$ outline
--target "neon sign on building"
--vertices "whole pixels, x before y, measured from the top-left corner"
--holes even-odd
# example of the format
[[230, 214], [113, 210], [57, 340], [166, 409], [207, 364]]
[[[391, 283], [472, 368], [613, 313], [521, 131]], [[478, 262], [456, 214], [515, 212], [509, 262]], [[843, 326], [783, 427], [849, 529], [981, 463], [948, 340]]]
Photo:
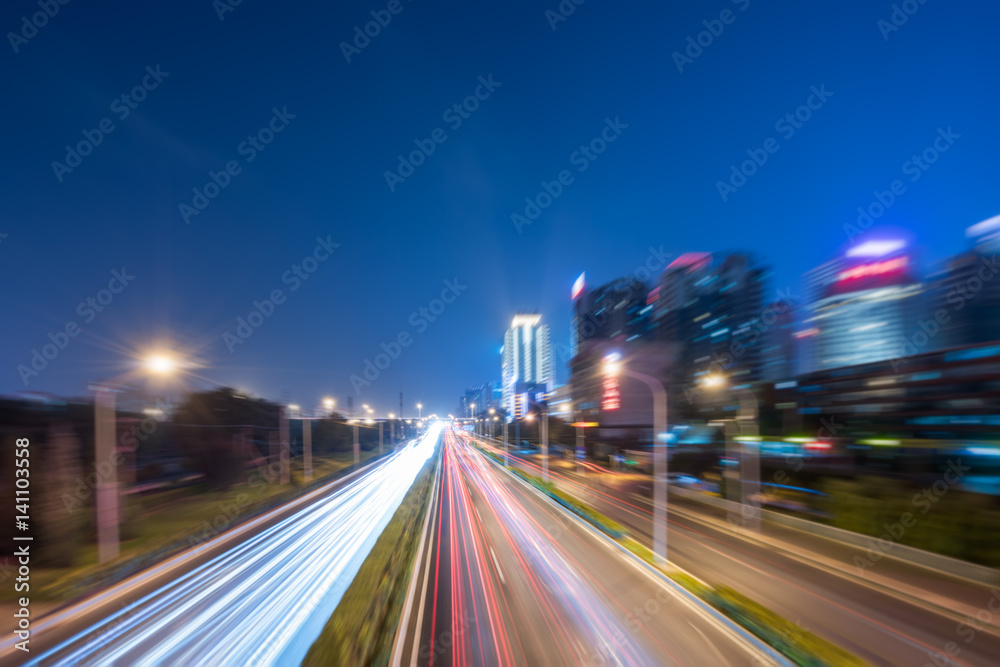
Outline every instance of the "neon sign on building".
[[621, 408], [621, 399], [620, 388], [617, 375], [613, 374], [605, 374], [603, 380], [602, 409], [605, 411], [612, 411]]
[[870, 277], [881, 276], [900, 271], [906, 267], [908, 263], [908, 257], [898, 257], [893, 259], [856, 266], [841, 272], [838, 276], [838, 280], [843, 281]]

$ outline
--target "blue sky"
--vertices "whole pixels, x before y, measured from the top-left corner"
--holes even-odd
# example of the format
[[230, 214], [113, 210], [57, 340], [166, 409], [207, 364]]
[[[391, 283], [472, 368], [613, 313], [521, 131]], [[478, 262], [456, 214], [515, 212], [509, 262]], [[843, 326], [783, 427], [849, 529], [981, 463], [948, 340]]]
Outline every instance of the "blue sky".
[[[1000, 9], [982, 2], [929, 0], [890, 33], [877, 23], [892, 20], [892, 3], [711, 2], [618, 4], [588, 0], [553, 28], [546, 15], [558, 2], [465, 3], [409, 2], [347, 63], [341, 45], [389, 2], [271, 4], [245, 1], [220, 17], [210, 1], [171, 3], [68, 3], [25, 41], [0, 47], [5, 93], [0, 269], [5, 344], [0, 352], [0, 392], [41, 391], [73, 395], [121, 370], [129, 355], [162, 341], [195, 351], [204, 364], [193, 384], [224, 383], [310, 405], [326, 394], [394, 410], [399, 391], [439, 412], [453, 410], [463, 387], [498, 377], [502, 334], [516, 310], [541, 311], [557, 341], [569, 341], [569, 287], [582, 270], [594, 284], [635, 271], [656, 247], [666, 252], [748, 250], [758, 253], [775, 268], [773, 288], [800, 292], [801, 273], [845, 250], [845, 227], [897, 178], [907, 187], [866, 235], [908, 234], [925, 265], [965, 248], [964, 228], [1000, 212], [996, 195], [1000, 50], [994, 34]], [[520, 234], [510, 219], [565, 169], [573, 181]], [[222, 338], [277, 288], [286, 298], [232, 353]], [[81, 330], [26, 386], [18, 369], [71, 321]], [[404, 332], [413, 340], [359, 395], [349, 379]], [[725, 202], [717, 183], [772, 138], [779, 147]], [[384, 175], [439, 127], [446, 138], [392, 191]], [[239, 170], [189, 223], [178, 209], [232, 160]], [[56, 174], [52, 164], [107, 119], [114, 127], [72, 171]], [[317, 248], [317, 236], [339, 245], [295, 291], [282, 277]], [[628, 127], [580, 172], [572, 156], [615, 118]], [[902, 170], [949, 126], [958, 137], [914, 182]], [[98, 294], [123, 267], [136, 277], [88, 322], [77, 305]], [[496, 87], [455, 130], [443, 115], [491, 75]], [[833, 93], [789, 137], [775, 123], [808, 101], [813, 86]], [[250, 162], [240, 144], [269, 125], [275, 110], [295, 116]], [[466, 288], [423, 328], [410, 320], [455, 279]], [[5, 33], [22, 31], [22, 18], [39, 11], [36, 2], [6, 2], [0, 20]], [[121, 119], [122, 100], [155, 67], [167, 74]], [[679, 73], [674, 55], [711, 27], [713, 38]]]

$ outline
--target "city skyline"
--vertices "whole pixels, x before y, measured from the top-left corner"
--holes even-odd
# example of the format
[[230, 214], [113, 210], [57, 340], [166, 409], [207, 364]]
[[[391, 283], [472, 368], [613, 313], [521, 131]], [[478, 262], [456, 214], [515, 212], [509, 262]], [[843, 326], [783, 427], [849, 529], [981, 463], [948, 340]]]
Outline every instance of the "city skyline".
[[[201, 3], [176, 3], [152, 16], [134, 11], [74, 17], [70, 6], [11, 53], [10, 86], [36, 92], [3, 113], [16, 132], [6, 162], [9, 207], [0, 226], [3, 279], [12, 285], [0, 302], [18, 326], [7, 329], [0, 392], [40, 391], [63, 395], [85, 395], [88, 383], [116, 375], [128, 357], [162, 341], [195, 352], [208, 383], [234, 385], [264, 397], [304, 403], [329, 395], [394, 406], [398, 391], [444, 406], [453, 405], [455, 388], [491, 375], [505, 321], [517, 311], [540, 311], [553, 328], [553, 345], [569, 343], [569, 287], [583, 270], [595, 286], [631, 274], [655, 254], [752, 250], [772, 261], [775, 287], [794, 291], [806, 271], [868, 236], [908, 234], [929, 264], [964, 250], [961, 229], [996, 214], [992, 178], [994, 89], [967, 83], [988, 76], [997, 51], [985, 21], [969, 21], [961, 7], [925, 6], [899, 30], [880, 30], [892, 9], [855, 1], [828, 8], [778, 8], [733, 2], [734, 21], [696, 57], [684, 55], [689, 39], [718, 17], [710, 8], [637, 5], [624, 10], [592, 5], [553, 25], [541, 8], [519, 3], [494, 12], [430, 5], [408, 7], [359, 53], [341, 51], [370, 8], [310, 6], [273, 15], [247, 5], [219, 15]], [[16, 369], [72, 320], [82, 332], [26, 386]], [[403, 333], [413, 341], [358, 394], [350, 381]], [[76, 310], [123, 271], [135, 279], [101, 311]], [[418, 314], [440, 296], [447, 280], [468, 287], [433, 321]], [[284, 299], [257, 327], [240, 325], [264, 309], [276, 289]], [[103, 140], [78, 162], [67, 150], [99, 132]], [[292, 52], [268, 44], [273, 33], [300, 35]], [[204, 57], [229, 38], [240, 58]], [[410, 155], [430, 139], [435, 150], [416, 166]], [[114, 59], [99, 47], [129, 34]], [[861, 207], [872, 227], [852, 238]], [[19, 26], [22, 14], [12, 6], [6, 25]], [[267, 239], [253, 249], [242, 246], [244, 236]], [[443, 258], [426, 273], [422, 256]], [[796, 54], [791, 61], [761, 43]], [[444, 16], [466, 27], [453, 32]], [[838, 26], [835, 38], [817, 26]], [[961, 36], [962, 53], [947, 46]]]

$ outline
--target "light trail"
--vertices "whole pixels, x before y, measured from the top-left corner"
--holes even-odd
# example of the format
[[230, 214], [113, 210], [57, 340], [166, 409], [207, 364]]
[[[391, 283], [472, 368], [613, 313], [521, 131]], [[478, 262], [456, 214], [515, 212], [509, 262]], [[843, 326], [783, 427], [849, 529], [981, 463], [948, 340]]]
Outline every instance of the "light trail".
[[[935, 646], [910, 633], [905, 632], [849, 604], [843, 604], [832, 596], [820, 593], [789, 579], [790, 569], [775, 559], [762, 554], [753, 554], [743, 548], [729, 544], [705, 532], [673, 519], [667, 519], [673, 529], [682, 531], [700, 542], [701, 547], [720, 557], [739, 561], [740, 565], [752, 571], [763, 580], [769, 580], [776, 586], [789, 587], [824, 604], [829, 605], [869, 626], [874, 627], [908, 645], [930, 654], [937, 650]], [[550, 469], [549, 474], [554, 481], [560, 481], [591, 502], [602, 502], [641, 521], [653, 522], [653, 511], [618, 496], [582, 483], [569, 476]], [[462, 433], [466, 443], [489, 451], [496, 456], [503, 457], [503, 450], [484, 440]], [[519, 465], [537, 476], [541, 475], [543, 467], [527, 458], [509, 454], [512, 465]], [[953, 656], [952, 661], [957, 665], [973, 665], [963, 659]], [[774, 569], [770, 570], [752, 565], [754, 560], [759, 560]]]
[[34, 665], [160, 664], [260, 665], [299, 664], [322, 629], [373, 546], [434, 450], [442, 427], [433, 425], [424, 437], [329, 496], [310, 505], [71, 638], [27, 664]]
[[[435, 589], [440, 585], [440, 574], [449, 578], [451, 601], [451, 664], [524, 664], [523, 638], [509, 635], [507, 618], [544, 618], [544, 626], [529, 628], [536, 640], [551, 646], [553, 654], [562, 655], [566, 664], [589, 664], [599, 656], [608, 665], [658, 664], [656, 658], [646, 650], [649, 643], [662, 652], [665, 648], [647, 636], [642, 643], [624, 626], [624, 609], [614, 609], [590, 575], [532, 518], [491, 465], [465, 441], [446, 431], [445, 438], [442, 495], [447, 496], [448, 514], [441, 519], [450, 536], [449, 572], [438, 572]], [[513, 555], [513, 569], [523, 577], [530, 595], [509, 597], [505, 591], [508, 581], [500, 571], [497, 551]], [[503, 541], [493, 544], [483, 522], [497, 526]], [[483, 501], [474, 506], [473, 491]]]

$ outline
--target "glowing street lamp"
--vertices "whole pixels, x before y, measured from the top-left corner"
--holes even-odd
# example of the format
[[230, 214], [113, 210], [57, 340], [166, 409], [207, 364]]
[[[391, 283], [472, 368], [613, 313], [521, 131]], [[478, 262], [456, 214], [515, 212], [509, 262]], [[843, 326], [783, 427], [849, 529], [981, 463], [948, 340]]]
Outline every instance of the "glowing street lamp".
[[[99, 563], [117, 558], [120, 551], [119, 539], [120, 509], [120, 484], [118, 480], [118, 459], [116, 455], [116, 395], [119, 390], [107, 381], [91, 386], [95, 393], [94, 409], [95, 433], [95, 465], [103, 467], [104, 462], [110, 463], [110, 473], [98, 475], [96, 494], [96, 517]], [[163, 376], [173, 374], [179, 366], [172, 357], [161, 354], [147, 356], [140, 366], [149, 373]]]
[[422, 419], [422, 403], [417, 403], [418, 411], [418, 419]]
[[654, 401], [653, 422], [654, 503], [653, 550], [655, 559], [661, 564], [667, 563], [667, 492], [666, 483], [668, 468], [668, 461], [666, 448], [667, 426], [667, 393], [662, 383], [656, 378], [627, 368], [621, 360], [621, 354], [612, 353], [605, 356], [602, 366], [605, 376], [615, 376], [622, 374], [640, 380], [646, 384], [652, 392]]
[[172, 358], [161, 355], [154, 355], [146, 359], [145, 366], [148, 370], [156, 374], [163, 375], [169, 374], [175, 371], [177, 366], [176, 362]]

